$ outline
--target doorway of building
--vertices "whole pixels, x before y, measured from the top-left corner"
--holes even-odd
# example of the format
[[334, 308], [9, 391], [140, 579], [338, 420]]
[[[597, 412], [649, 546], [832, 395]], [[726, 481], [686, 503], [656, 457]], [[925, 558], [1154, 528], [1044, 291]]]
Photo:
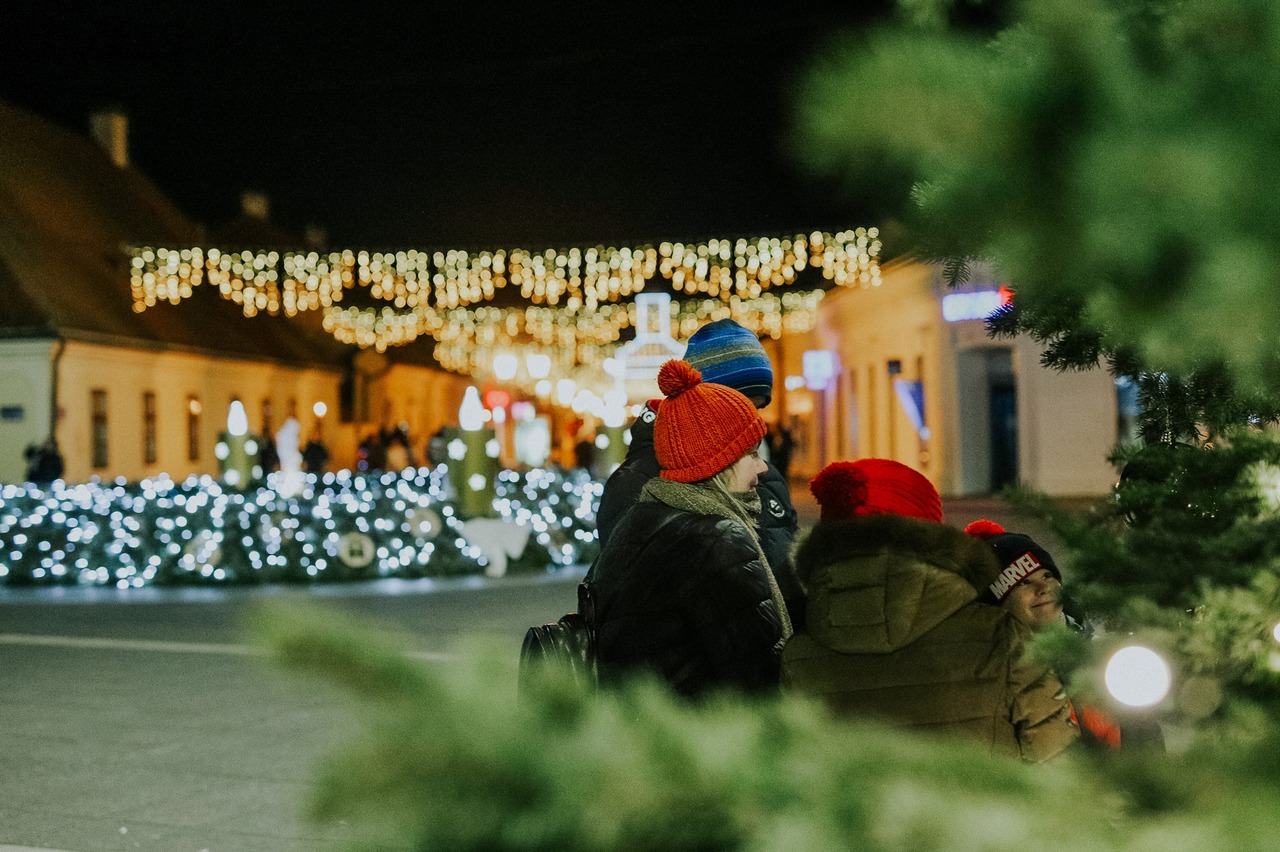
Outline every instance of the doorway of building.
[[1017, 393], [1011, 349], [1000, 347], [980, 347], [957, 352], [957, 370], [960, 488], [962, 494], [990, 494], [1018, 481], [1020, 473], [1018, 462]]
[[991, 382], [989, 390], [989, 416], [991, 475], [991, 490], [996, 493], [1006, 486], [1016, 484], [1018, 480], [1018, 446], [1016, 389], [1011, 375], [1005, 376], [989, 373]]

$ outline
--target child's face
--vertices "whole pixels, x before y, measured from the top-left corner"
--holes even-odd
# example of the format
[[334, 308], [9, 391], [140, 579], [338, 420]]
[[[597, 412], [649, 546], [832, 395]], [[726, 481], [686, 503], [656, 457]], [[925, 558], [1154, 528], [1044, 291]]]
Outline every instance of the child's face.
[[1061, 585], [1057, 578], [1047, 569], [1041, 568], [1030, 575], [1011, 590], [1003, 602], [1004, 608], [1035, 631], [1053, 624], [1062, 623], [1064, 619], [1061, 601]]

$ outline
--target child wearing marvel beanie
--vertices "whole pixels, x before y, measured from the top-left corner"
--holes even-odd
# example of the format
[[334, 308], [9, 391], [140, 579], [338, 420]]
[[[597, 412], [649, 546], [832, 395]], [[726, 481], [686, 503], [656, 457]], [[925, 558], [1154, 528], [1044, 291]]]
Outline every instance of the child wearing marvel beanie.
[[1007, 612], [979, 603], [975, 583], [999, 573], [991, 551], [979, 541], [942, 523], [942, 503], [934, 486], [921, 473], [890, 459], [866, 459], [831, 463], [812, 480], [811, 488], [821, 508], [821, 520], [796, 550], [795, 568], [808, 593], [807, 628], [787, 641], [783, 657], [783, 681], [791, 687], [821, 698], [836, 714], [871, 717], [930, 733], [968, 737], [996, 751], [1039, 762], [1057, 755], [1078, 736], [1060, 683], [1049, 669], [1026, 658], [1022, 651], [1030, 632]]
[[[966, 533], [986, 543], [996, 557], [998, 571], [980, 591], [980, 600], [1001, 607], [1034, 632], [1061, 625], [1088, 635], [1091, 631], [1082, 620], [1071, 618], [1065, 613], [1061, 571], [1050, 553], [1030, 536], [1006, 530], [1001, 524], [985, 519], [979, 519], [965, 526]], [[1145, 716], [1126, 715], [1121, 707], [1104, 708], [1094, 697], [1092, 701], [1075, 700], [1073, 711], [1080, 726], [1083, 741], [1091, 746], [1114, 750], [1132, 745], [1142, 748], [1164, 749], [1164, 736], [1157, 719]]]

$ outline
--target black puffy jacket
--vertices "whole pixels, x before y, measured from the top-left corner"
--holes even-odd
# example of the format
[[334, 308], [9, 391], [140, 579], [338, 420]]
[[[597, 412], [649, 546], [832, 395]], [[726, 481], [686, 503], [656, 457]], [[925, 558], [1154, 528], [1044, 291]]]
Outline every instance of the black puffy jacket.
[[616, 681], [627, 674], [645, 670], [656, 673], [681, 694], [693, 697], [717, 688], [734, 688], [753, 693], [777, 688], [782, 642], [780, 621], [766, 572], [750, 534], [740, 524], [726, 519], [682, 511], [657, 502], [638, 502], [624, 517], [594, 565], [593, 574], [597, 636], [597, 658], [602, 682]]
[[[761, 546], [774, 572], [794, 626], [798, 629], [802, 628], [805, 611], [805, 596], [790, 564], [790, 550], [798, 529], [798, 516], [791, 501], [788, 483], [773, 465], [769, 464], [768, 468], [759, 478], [757, 493], [762, 501], [758, 530]], [[599, 539], [602, 547], [606, 545], [627, 510], [636, 503], [645, 484], [661, 472], [654, 447], [654, 425], [656, 414], [651, 401], [643, 410], [630, 429], [630, 443], [626, 458], [610, 476], [605, 485], [596, 518]]]

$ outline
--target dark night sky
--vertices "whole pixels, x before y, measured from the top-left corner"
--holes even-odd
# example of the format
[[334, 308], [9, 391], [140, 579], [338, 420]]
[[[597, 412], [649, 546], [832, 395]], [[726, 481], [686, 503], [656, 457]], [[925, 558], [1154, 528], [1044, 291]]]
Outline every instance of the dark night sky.
[[399, 4], [353, 3], [344, 11], [322, 4], [115, 0], [76, 3], [53, 0], [3, 0], [0, 4], [0, 98], [82, 133], [95, 105], [116, 102], [131, 116], [131, 160], [191, 217], [216, 227], [237, 215], [241, 190], [259, 189], [271, 196], [273, 220], [295, 230], [310, 222], [326, 228], [334, 245], [379, 247], [487, 247], [683, 239], [877, 224], [882, 202], [873, 193], [840, 193], [833, 182], [805, 177], [786, 149], [794, 76], [825, 40], [843, 28], [862, 28], [890, 2], [687, 3], [430, 3]]

